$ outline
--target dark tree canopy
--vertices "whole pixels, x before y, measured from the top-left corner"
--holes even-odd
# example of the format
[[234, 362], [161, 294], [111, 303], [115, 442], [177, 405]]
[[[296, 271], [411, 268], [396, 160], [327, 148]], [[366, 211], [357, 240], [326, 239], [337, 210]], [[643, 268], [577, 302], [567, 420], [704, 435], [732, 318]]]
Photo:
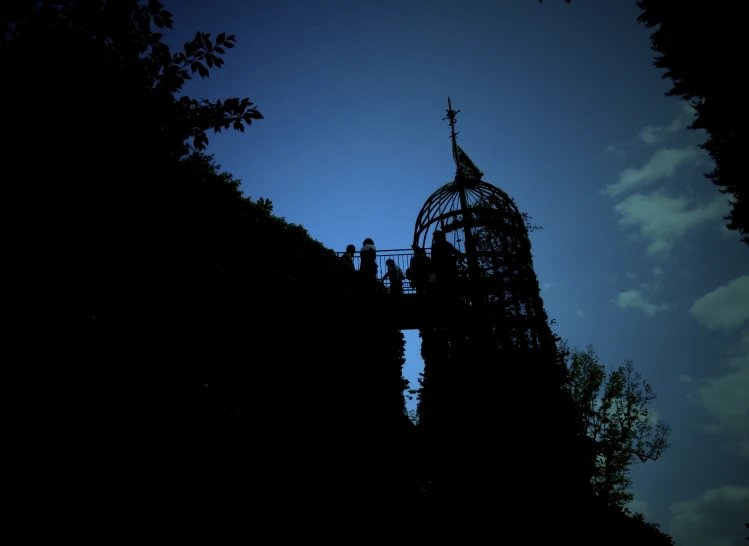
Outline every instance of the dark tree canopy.
[[708, 152], [715, 163], [715, 169], [705, 176], [732, 199], [732, 208], [726, 219], [728, 229], [737, 231], [744, 243], [749, 244], [749, 200], [746, 179], [743, 169], [743, 150], [739, 144], [742, 125], [739, 112], [743, 111], [742, 71], [725, 61], [743, 50], [743, 22], [740, 4], [727, 2], [708, 2], [686, 3], [675, 0], [640, 0], [637, 4], [642, 11], [637, 21], [654, 30], [651, 36], [652, 48], [657, 54], [654, 65], [665, 70], [663, 77], [672, 80], [673, 86], [666, 95], [679, 97], [691, 102], [698, 116], [689, 128], [706, 130], [708, 138], [700, 147]]
[[579, 409], [581, 421], [584, 425], [588, 436], [594, 441], [596, 456], [595, 470], [592, 481], [596, 494], [605, 504], [623, 506], [634, 498], [629, 490], [632, 483], [629, 475], [631, 465], [636, 461], [658, 460], [668, 447], [669, 427], [662, 419], [654, 419], [649, 406], [657, 397], [650, 386], [635, 369], [631, 361], [626, 361], [624, 365], [607, 373], [605, 366], [601, 364], [594, 348], [590, 345], [585, 351], [575, 350], [570, 353], [568, 365], [567, 388]]
[[57, 480], [70, 479], [69, 490], [90, 501], [81, 509], [95, 518], [122, 511], [131, 499], [143, 508], [160, 502], [159, 511], [236, 506], [283, 517], [294, 506], [316, 507], [337, 515], [359, 491], [368, 491], [365, 499], [412, 495], [406, 464], [397, 464], [411, 426], [404, 412], [403, 335], [380, 317], [356, 311], [387, 295], [379, 284], [363, 286], [335, 254], [310, 237], [303, 228], [274, 216], [269, 200], [252, 201], [241, 194], [238, 182], [199, 152], [207, 144], [207, 130], [240, 129], [261, 116], [248, 99], [193, 100], [181, 88], [194, 72], [206, 77], [236, 41], [233, 36], [198, 33], [179, 54], [169, 52], [158, 29], [171, 26], [171, 17], [158, 2], [102, 1], [85, 2], [4, 2], [0, 14], [0, 55], [5, 71], [6, 130], [16, 137], [5, 144], [4, 154], [26, 170], [14, 170], [7, 160], [5, 198], [14, 203], [9, 268], [27, 305], [28, 358], [48, 364], [43, 383], [34, 382], [35, 399], [45, 400], [39, 416], [56, 432], [46, 440], [68, 446], [57, 457]]
[[[300, 227], [274, 215], [271, 201], [244, 196], [238, 181], [203, 152], [209, 130], [239, 129], [262, 117], [248, 98], [197, 101], [185, 96], [192, 73], [206, 78], [236, 41], [232, 35], [199, 33], [177, 54], [165, 48], [159, 29], [172, 27], [170, 14], [157, 2], [139, 3], [133, 0], [39, 2], [18, 0], [3, 3], [0, 13], [0, 55], [7, 79], [6, 128], [15, 137], [6, 144], [4, 197], [14, 204], [8, 265], [28, 309], [27, 359], [42, 364], [43, 379], [29, 380], [36, 435], [44, 437], [44, 460], [34, 472], [47, 472], [62, 493], [57, 512], [76, 511], [115, 530], [134, 526], [150, 510], [164, 526], [172, 514], [217, 512], [262, 536], [292, 532], [306, 516], [324, 536], [358, 537], [373, 530], [401, 534], [406, 517], [418, 522], [420, 539], [453, 537], [528, 534], [533, 542], [564, 537], [581, 544], [599, 544], [602, 530], [631, 544], [670, 544], [658, 530], [639, 517], [597, 502], [591, 483], [597, 454], [565, 385], [565, 349], [557, 347], [539, 296], [533, 319], [538, 339], [512, 347], [498, 322], [449, 320], [451, 327], [423, 331], [422, 353], [430, 370], [422, 391], [418, 428], [405, 416], [404, 337], [379, 310], [388, 295], [378, 282], [364, 279]], [[498, 273], [486, 300], [497, 305], [481, 320], [519, 311], [496, 298], [504, 278]], [[490, 229], [478, 240], [489, 249], [501, 239]], [[540, 293], [535, 275], [522, 288], [534, 299]], [[530, 258], [530, 242], [520, 242], [521, 258]], [[494, 264], [496, 271], [519, 264]]]

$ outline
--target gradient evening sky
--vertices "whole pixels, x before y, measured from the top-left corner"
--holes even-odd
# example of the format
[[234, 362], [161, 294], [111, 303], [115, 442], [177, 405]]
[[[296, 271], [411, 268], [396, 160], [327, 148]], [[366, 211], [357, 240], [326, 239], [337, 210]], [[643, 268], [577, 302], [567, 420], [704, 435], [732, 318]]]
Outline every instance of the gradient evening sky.
[[[338, 251], [371, 236], [379, 249], [407, 248], [412, 243], [415, 217], [430, 194], [454, 175], [447, 124], [443, 120], [449, 94], [458, 114], [459, 143], [485, 175], [484, 179], [508, 192], [545, 229], [532, 233], [534, 263], [548, 315], [558, 321], [556, 332], [580, 348], [592, 343], [609, 368], [631, 359], [659, 395], [654, 409], [672, 425], [672, 446], [660, 461], [634, 465], [635, 507], [676, 537], [679, 546], [725, 546], [743, 543], [749, 503], [749, 250], [723, 228], [726, 200], [703, 175], [711, 161], [695, 147], [704, 135], [685, 130], [691, 113], [680, 100], [663, 96], [670, 84], [652, 64], [648, 30], [635, 22], [639, 12], [634, 1], [562, 0], [465, 1], [219, 1], [164, 1], [174, 14], [175, 32], [165, 31], [169, 44], [182, 44], [197, 32], [236, 34], [239, 44], [225, 55], [226, 65], [205, 80], [188, 82], [184, 92], [197, 98], [250, 97], [265, 117], [244, 132], [210, 135], [210, 151], [223, 168], [241, 179], [245, 196], [271, 198], [276, 214], [305, 227], [313, 238]], [[404, 373], [414, 386], [422, 366], [417, 332], [407, 332], [407, 363]]]

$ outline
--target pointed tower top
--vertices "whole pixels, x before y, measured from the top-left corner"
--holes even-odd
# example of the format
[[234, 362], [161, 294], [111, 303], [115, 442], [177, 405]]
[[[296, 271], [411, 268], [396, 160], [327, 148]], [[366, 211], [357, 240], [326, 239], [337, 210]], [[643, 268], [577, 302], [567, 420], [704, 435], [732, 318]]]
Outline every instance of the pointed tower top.
[[457, 144], [456, 138], [458, 133], [455, 130], [456, 117], [460, 110], [456, 111], [452, 109], [450, 97], [448, 95], [448, 103], [447, 116], [443, 118], [443, 121], [447, 119], [449, 121], [451, 132], [450, 136], [451, 140], [453, 157], [456, 164], [456, 179], [459, 172], [459, 162]]

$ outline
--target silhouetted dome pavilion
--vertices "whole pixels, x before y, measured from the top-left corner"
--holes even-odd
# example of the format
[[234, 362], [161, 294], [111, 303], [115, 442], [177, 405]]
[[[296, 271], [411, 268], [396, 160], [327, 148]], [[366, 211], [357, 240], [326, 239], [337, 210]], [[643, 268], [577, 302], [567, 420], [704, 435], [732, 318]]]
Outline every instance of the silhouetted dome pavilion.
[[453, 181], [438, 188], [426, 201], [417, 217], [414, 233], [414, 246], [427, 247], [431, 244], [431, 234], [440, 229], [455, 247], [465, 254], [467, 265], [461, 274], [470, 282], [463, 285], [467, 291], [462, 296], [476, 305], [481, 302], [501, 303], [502, 313], [493, 312], [495, 324], [507, 333], [506, 339], [518, 349], [537, 347], [543, 338], [549, 339], [547, 319], [539, 293], [539, 287], [532, 263], [531, 245], [524, 217], [511, 197], [503, 190], [481, 179], [483, 174], [457, 144], [454, 128], [456, 113], [448, 100], [447, 117], [450, 121], [453, 153], [456, 164], [456, 175]]

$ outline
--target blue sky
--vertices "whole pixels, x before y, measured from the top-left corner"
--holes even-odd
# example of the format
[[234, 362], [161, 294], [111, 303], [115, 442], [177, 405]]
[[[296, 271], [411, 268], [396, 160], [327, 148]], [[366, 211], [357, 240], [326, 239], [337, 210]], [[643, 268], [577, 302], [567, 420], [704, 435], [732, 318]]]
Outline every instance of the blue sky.
[[[723, 228], [726, 200], [701, 174], [710, 169], [710, 160], [695, 146], [704, 136], [684, 129], [692, 114], [680, 100], [663, 96], [669, 85], [652, 65], [648, 30], [638, 25], [635, 1], [562, 0], [497, 2], [394, 1], [165, 1], [174, 14], [175, 31], [166, 35], [169, 43], [182, 44], [198, 31], [235, 34], [239, 42], [208, 80], [189, 82], [184, 91], [197, 98], [249, 97], [266, 117], [244, 132], [210, 135], [210, 150], [224, 169], [242, 179], [245, 195], [272, 199], [277, 214], [306, 227], [311, 236], [337, 251], [371, 236], [379, 249], [406, 248], [412, 243], [415, 218], [427, 197], [454, 174], [447, 123], [442, 121], [450, 94], [458, 114], [459, 143], [485, 175], [483, 179], [502, 188], [545, 229], [532, 234], [534, 261], [548, 315], [558, 321], [556, 332], [581, 348], [591, 342], [609, 368], [631, 359], [659, 395], [655, 410], [672, 425], [672, 447], [660, 461], [637, 465], [634, 472], [635, 507], [676, 537], [679, 546], [741, 545], [749, 504], [749, 250]], [[417, 333], [408, 332], [406, 375], [414, 385], [422, 366]]]

